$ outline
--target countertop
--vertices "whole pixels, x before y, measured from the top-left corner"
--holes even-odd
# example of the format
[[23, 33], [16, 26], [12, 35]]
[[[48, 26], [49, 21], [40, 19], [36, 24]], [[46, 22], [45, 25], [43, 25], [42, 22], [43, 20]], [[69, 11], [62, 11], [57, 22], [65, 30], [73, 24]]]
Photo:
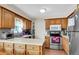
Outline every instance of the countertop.
[[15, 43], [27, 44], [34, 45], [38, 45], [42, 46], [44, 44], [45, 40], [43, 39], [38, 39], [26, 38], [21, 37], [19, 38], [8, 39], [6, 40], [0, 39], [0, 42], [4, 42]]

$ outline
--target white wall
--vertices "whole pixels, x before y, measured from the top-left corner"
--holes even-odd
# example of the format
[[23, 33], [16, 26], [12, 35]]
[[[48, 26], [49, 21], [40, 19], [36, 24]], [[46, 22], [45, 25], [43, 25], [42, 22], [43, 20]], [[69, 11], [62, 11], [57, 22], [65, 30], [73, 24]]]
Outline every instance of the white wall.
[[45, 20], [43, 19], [38, 19], [36, 20], [35, 21], [35, 37], [41, 39], [45, 39]]

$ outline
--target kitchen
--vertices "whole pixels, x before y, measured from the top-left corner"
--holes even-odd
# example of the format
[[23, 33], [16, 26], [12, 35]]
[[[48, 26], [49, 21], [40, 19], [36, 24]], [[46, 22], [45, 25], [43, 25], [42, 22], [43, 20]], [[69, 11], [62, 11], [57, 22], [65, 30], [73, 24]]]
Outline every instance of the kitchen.
[[[66, 8], [66, 10], [68, 6], [68, 8], [70, 7], [72, 8], [68, 11], [65, 10], [66, 12], [73, 11], [69, 14], [65, 14], [67, 15], [66, 17], [61, 15], [63, 17], [52, 18], [52, 15], [51, 17], [49, 16], [48, 18], [46, 11], [47, 10], [46, 7], [44, 7], [42, 10], [39, 11], [43, 14], [41, 14], [37, 13], [40, 15], [38, 15], [33, 12], [32, 17], [36, 17], [35, 18], [31, 18], [34, 20], [30, 20], [32, 19], [28, 16], [26, 17], [25, 15], [27, 14], [23, 14], [25, 13], [20, 11], [22, 10], [20, 10], [19, 9], [21, 5], [20, 4], [18, 5], [16, 3], [15, 6], [19, 8], [17, 8], [18, 10], [16, 13], [15, 11], [15, 7], [14, 6], [15, 5], [2, 5], [0, 7], [0, 49], [3, 53], [4, 51], [4, 55], [8, 54], [9, 55], [45, 55], [47, 50], [53, 50], [58, 51], [58, 50], [62, 51], [63, 50], [65, 55], [69, 55], [69, 38], [67, 30], [69, 22], [69, 18], [72, 14], [76, 7], [76, 5], [64, 5]], [[27, 11], [25, 10], [27, 9], [28, 12], [32, 13], [32, 11], [30, 12], [28, 6], [31, 6], [33, 5], [25, 5], [26, 6], [25, 7], [23, 7], [24, 5], [22, 7], [24, 8], [21, 8], [25, 11]], [[37, 8], [39, 6], [41, 9], [40, 5], [36, 5], [38, 6], [34, 5], [33, 8], [34, 6]], [[50, 6], [55, 6], [58, 7], [56, 6], [60, 7], [58, 5], [49, 5]], [[64, 6], [60, 5], [61, 8]], [[12, 9], [12, 6], [14, 7], [14, 9]], [[59, 14], [62, 12], [62, 8], [61, 11]], [[26, 7], [27, 6], [28, 7], [25, 9], [24, 9]], [[42, 4], [41, 6], [43, 6]], [[38, 12], [37, 10], [36, 12]], [[60, 52], [59, 54], [61, 54]], [[46, 5], [45, 5], [46, 6], [48, 5]]]

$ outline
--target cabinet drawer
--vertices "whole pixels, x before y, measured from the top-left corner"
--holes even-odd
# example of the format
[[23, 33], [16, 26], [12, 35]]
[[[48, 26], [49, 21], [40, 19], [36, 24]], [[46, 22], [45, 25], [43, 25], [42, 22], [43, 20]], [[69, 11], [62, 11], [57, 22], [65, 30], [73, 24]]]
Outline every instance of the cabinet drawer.
[[13, 50], [13, 43], [4, 43], [4, 48], [12, 48]]
[[18, 43], [14, 44], [14, 49], [25, 49], [25, 44], [16, 44]]
[[27, 45], [27, 50], [32, 50], [39, 51], [39, 46], [33, 45]]
[[14, 49], [14, 54], [17, 55], [25, 55], [25, 49], [20, 49], [16, 48], [18, 49]]

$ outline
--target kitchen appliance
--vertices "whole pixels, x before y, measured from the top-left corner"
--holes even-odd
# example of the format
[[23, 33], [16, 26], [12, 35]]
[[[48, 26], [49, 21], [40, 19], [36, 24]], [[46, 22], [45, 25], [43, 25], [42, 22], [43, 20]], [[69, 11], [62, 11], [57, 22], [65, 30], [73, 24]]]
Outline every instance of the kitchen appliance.
[[62, 49], [61, 38], [61, 25], [51, 25], [50, 28], [50, 48], [53, 49]]
[[[75, 22], [76, 23], [72, 26], [68, 26], [68, 27], [67, 31], [69, 36], [69, 40], [70, 44], [69, 45], [70, 49], [69, 54], [72, 55], [79, 55], [79, 12], [77, 12], [77, 14], [78, 18], [77, 18], [74, 16], [73, 18]], [[69, 20], [69, 19], [68, 18], [68, 20]]]
[[2, 39], [6, 39], [4, 40], [9, 39], [10, 39], [14, 37], [15, 36], [11, 33], [2, 32], [0, 38]]

